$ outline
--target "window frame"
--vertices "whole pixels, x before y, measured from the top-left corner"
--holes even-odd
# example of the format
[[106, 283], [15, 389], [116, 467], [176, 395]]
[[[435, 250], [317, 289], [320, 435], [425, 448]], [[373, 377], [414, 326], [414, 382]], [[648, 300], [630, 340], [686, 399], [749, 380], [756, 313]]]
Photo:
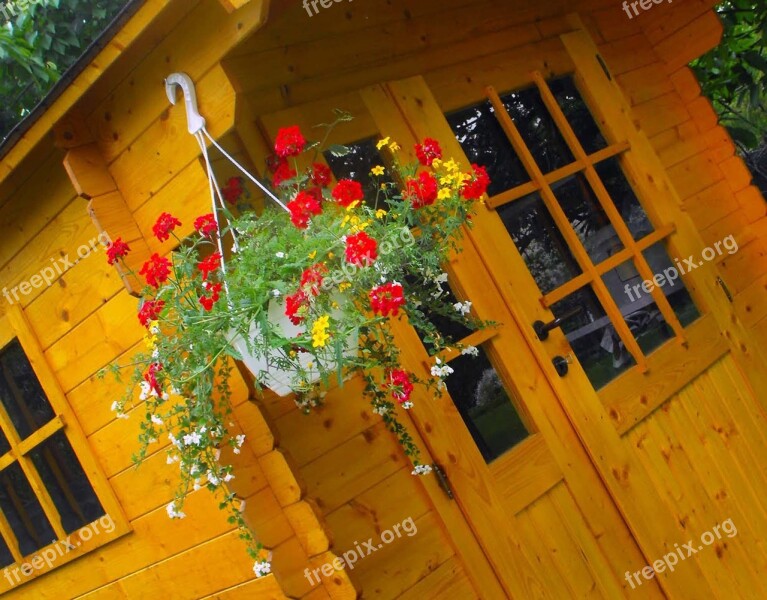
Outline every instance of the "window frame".
[[[0, 513], [0, 533], [16, 562], [4, 568], [5, 577], [0, 578], [0, 594], [15, 588], [105, 545], [130, 532], [132, 528], [96, 457], [90, 447], [82, 429], [43, 353], [37, 338], [21, 308], [13, 304], [0, 319], [0, 349], [17, 340], [25, 354], [54, 412], [54, 418], [24, 439], [20, 439], [4, 406], [0, 405], [0, 425], [12, 448], [0, 457], [0, 471], [18, 461], [58, 539], [40, 548], [30, 555], [21, 555], [16, 537], [1, 510]], [[60, 514], [29, 454], [61, 430], [66, 437], [106, 514], [68, 534], [63, 527]], [[114, 528], [107, 533], [100, 521], [108, 516]], [[55, 558], [46, 562], [41, 556], [48, 550], [55, 552]], [[93, 529], [87, 540], [80, 533], [86, 529]]]

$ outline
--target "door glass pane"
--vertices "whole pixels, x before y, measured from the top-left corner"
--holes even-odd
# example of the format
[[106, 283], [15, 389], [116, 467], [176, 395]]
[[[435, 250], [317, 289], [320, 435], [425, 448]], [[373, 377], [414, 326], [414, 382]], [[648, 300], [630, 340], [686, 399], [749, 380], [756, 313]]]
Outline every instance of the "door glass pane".
[[541, 291], [545, 294], [560, 286], [579, 274], [581, 270], [577, 264], [538, 193], [534, 193], [501, 206], [497, 212]]
[[580, 312], [564, 321], [561, 328], [591, 383], [597, 390], [635, 364], [633, 356], [627, 351], [592, 289], [588, 286], [572, 294], [552, 306], [551, 310], [555, 317], [559, 317], [580, 306]]
[[0, 537], [0, 568], [8, 566], [14, 563], [15, 561], [8, 547], [3, 538]]
[[56, 535], [41, 506], [18, 462], [14, 462], [0, 473], [0, 507], [18, 541], [21, 554], [25, 556], [56, 540]]
[[597, 264], [623, 249], [623, 245], [585, 177], [582, 173], [578, 173], [551, 185], [553, 192], [593, 263]]
[[651, 223], [623, 172], [617, 157], [612, 157], [595, 165], [595, 169], [610, 197], [626, 223], [634, 239], [638, 240], [654, 231]]
[[97, 519], [105, 513], [80, 463], [63, 431], [59, 431], [33, 450], [30, 455], [62, 519], [62, 524], [66, 532], [69, 533]]
[[0, 399], [8, 413], [14, 426], [22, 439], [26, 437], [54, 418], [54, 412], [18, 340], [14, 340], [0, 352]]
[[455, 371], [446, 378], [447, 390], [486, 462], [490, 462], [526, 438], [529, 434], [518, 414], [500, 378], [490, 362], [484, 350], [480, 347], [478, 356], [459, 356], [448, 363]]
[[[454, 342], [459, 342], [471, 334], [473, 330], [460, 320], [455, 320], [452, 316], [459, 316], [458, 312], [454, 311], [453, 315], [443, 315], [432, 311], [426, 312], [417, 307], [411, 306], [408, 310], [408, 314], [418, 313], [434, 326], [439, 334]], [[424, 282], [417, 286], [415, 281], [408, 280], [413, 289], [423, 293], [424, 300], [429, 300], [425, 296], [441, 298], [452, 306], [459, 302], [446, 280], [444, 283]], [[418, 332], [422, 343], [430, 354], [435, 350], [433, 342], [423, 337], [422, 333]]]
[[606, 147], [607, 143], [601, 133], [598, 126], [585, 103], [571, 76], [566, 76], [547, 82], [550, 90], [554, 96], [581, 144], [588, 155]]
[[574, 162], [574, 158], [567, 145], [545, 106], [537, 87], [531, 87], [526, 89], [501, 96], [501, 100], [509, 113], [527, 146], [542, 172], [546, 173]]
[[[674, 310], [681, 324], [685, 327], [701, 316], [680, 277], [677, 267], [672, 262], [663, 242], [659, 242], [646, 249], [643, 254], [649, 265], [652, 272], [659, 276], [659, 286]], [[631, 289], [634, 294], [638, 291], [645, 295], [647, 295], [641, 287], [637, 289]]]
[[491, 103], [488, 101], [448, 114], [446, 118], [469, 161], [486, 167], [491, 182], [488, 188], [488, 195], [493, 196], [526, 182], [530, 179], [521, 162], [495, 116]]

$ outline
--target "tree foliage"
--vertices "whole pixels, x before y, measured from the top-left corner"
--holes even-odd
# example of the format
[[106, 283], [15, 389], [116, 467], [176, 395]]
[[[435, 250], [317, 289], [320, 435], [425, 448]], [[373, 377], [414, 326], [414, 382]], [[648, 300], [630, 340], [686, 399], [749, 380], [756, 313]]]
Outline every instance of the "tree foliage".
[[763, 144], [767, 133], [767, 92], [765, 88], [767, 73], [767, 51], [764, 46], [764, 41], [767, 36], [767, 0], [726, 0], [717, 7], [717, 11], [725, 26], [721, 44], [691, 64], [699, 79], [705, 95], [712, 99], [724, 125], [728, 128], [734, 140], [744, 153]]
[[111, 18], [126, 4], [128, 0], [38, 0], [33, 4], [26, 4], [22, 9], [19, 0], [0, 0], [0, 19], [4, 21], [0, 27], [0, 138], [4, 137], [45, 95], [62, 75], [81, 55], [84, 50], [106, 27]]

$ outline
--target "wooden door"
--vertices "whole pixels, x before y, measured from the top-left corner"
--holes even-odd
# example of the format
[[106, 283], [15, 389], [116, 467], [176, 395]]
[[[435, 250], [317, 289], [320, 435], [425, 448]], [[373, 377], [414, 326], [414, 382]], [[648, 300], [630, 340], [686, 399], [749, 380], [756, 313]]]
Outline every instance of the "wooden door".
[[[501, 326], [464, 339], [482, 348], [484, 356], [475, 370], [493, 373], [509, 399], [487, 423], [478, 423], [476, 405], [462, 375], [449, 391], [454, 406], [418, 406], [413, 416], [455, 488], [457, 500], [509, 593], [524, 597], [580, 595], [567, 573], [579, 551], [588, 561], [596, 595], [655, 594], [657, 582], [668, 597], [764, 597], [765, 555], [760, 541], [765, 530], [765, 469], [753, 466], [766, 457], [764, 408], [757, 399], [765, 384], [761, 352], [731, 317], [726, 288], [712, 261], [712, 252], [737, 252], [729, 241], [707, 250], [685, 214], [650, 144], [629, 119], [629, 110], [587, 34], [583, 30], [565, 34], [551, 61], [544, 56], [521, 57], [505, 74], [500, 68], [449, 80], [417, 77], [367, 89], [363, 95], [380, 131], [397, 139], [433, 137], [443, 141], [446, 155], [468, 162], [489, 163], [493, 186], [471, 229], [465, 251], [450, 263], [450, 284], [459, 299], [472, 301], [479, 317], [500, 322]], [[403, 327], [412, 366], [433, 364], [422, 345]], [[515, 545], [530, 562], [523, 575], [508, 566]], [[566, 553], [559, 526], [566, 528], [577, 551]], [[615, 543], [626, 544], [627, 556], [613, 556]], [[541, 325], [560, 319], [550, 331]], [[509, 404], [520, 421], [508, 416]]]

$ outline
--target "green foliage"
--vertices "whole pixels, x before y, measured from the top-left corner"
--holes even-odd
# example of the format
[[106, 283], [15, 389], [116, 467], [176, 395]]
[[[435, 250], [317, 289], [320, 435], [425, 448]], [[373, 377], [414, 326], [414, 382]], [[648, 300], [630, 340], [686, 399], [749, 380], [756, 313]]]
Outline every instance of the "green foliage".
[[767, 52], [764, 41], [767, 30], [767, 0], [727, 0], [718, 6], [717, 11], [724, 24], [723, 38], [719, 46], [691, 64], [700, 81], [704, 94], [712, 99], [721, 119], [742, 151], [754, 149], [763, 142], [767, 128], [767, 94], [765, 90], [767, 71]]
[[28, 4], [23, 8], [13, 0], [0, 0], [0, 8], [4, 8], [6, 14], [0, 13], [0, 81], [0, 137], [4, 137], [22, 118], [26, 116], [60, 78], [64, 71], [80, 57], [83, 51], [105, 28], [112, 17], [126, 4], [128, 0], [40, 0], [35, 4]]

